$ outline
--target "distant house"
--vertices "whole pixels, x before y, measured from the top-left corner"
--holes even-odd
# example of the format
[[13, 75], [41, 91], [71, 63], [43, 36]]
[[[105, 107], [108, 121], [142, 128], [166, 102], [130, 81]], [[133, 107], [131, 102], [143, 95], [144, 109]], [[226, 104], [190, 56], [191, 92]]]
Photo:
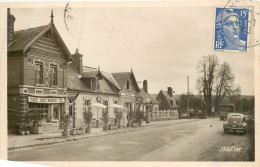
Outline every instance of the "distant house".
[[[136, 100], [137, 106], [137, 108], [144, 112], [145, 119], [153, 118], [154, 118], [155, 113], [158, 111], [159, 106], [159, 102], [150, 94], [149, 95], [148, 88], [148, 84], [147, 80], [144, 80], [143, 83], [143, 87], [140, 91], [137, 96], [137, 102]], [[149, 118], [148, 117], [149, 115]]]
[[[170, 87], [169, 86], [167, 91], [161, 90], [157, 96], [156, 99], [159, 103], [159, 110], [165, 111], [169, 111], [166, 114], [168, 115], [164, 117], [170, 117], [176, 115], [176, 112], [178, 112], [178, 107], [176, 103], [176, 99], [173, 95], [173, 89]], [[161, 117], [160, 115], [159, 117]]]

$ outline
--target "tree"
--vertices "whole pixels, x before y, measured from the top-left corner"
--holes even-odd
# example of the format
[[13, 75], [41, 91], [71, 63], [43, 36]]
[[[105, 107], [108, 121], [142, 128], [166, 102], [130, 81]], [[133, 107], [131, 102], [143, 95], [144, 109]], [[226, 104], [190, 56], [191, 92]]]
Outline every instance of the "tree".
[[[192, 109], [195, 111], [193, 112], [198, 112], [198, 110], [203, 110], [203, 99], [202, 101], [201, 96], [196, 96], [191, 93], [189, 95], [189, 103], [190, 109]], [[184, 94], [183, 94], [181, 95], [180, 96], [178, 100], [177, 100], [179, 108], [179, 113], [185, 113], [187, 112], [188, 100], [188, 95]]]
[[88, 111], [84, 111], [83, 114], [84, 121], [87, 126], [87, 129], [91, 129], [92, 116], [93, 116], [91, 111], [90, 110]]
[[195, 112], [196, 114], [198, 111], [199, 110], [203, 110], [204, 105], [203, 107], [203, 101], [201, 96], [195, 96], [192, 98], [191, 105], [192, 108]]
[[241, 97], [240, 93], [241, 95], [241, 90], [239, 86], [235, 89], [231, 89], [231, 91], [229, 91], [228, 95], [229, 99], [229, 103], [236, 105], [235, 106], [235, 110], [239, 109], [237, 110], [239, 111], [240, 106], [241, 108], [241, 103], [240, 101]]
[[233, 96], [234, 95], [240, 94], [240, 90], [239, 88], [235, 89], [233, 89], [233, 82], [235, 78], [234, 74], [233, 74], [230, 66], [228, 63], [224, 62], [225, 63], [221, 64], [220, 68], [217, 73], [216, 78], [216, 82], [214, 90], [216, 94], [215, 103], [215, 112], [217, 112], [218, 113], [223, 100], [227, 95]]
[[181, 96], [180, 94], [179, 100], [178, 98], [177, 103], [179, 107], [179, 113], [181, 116], [181, 113], [186, 113], [188, 101], [188, 96], [184, 94], [182, 94]]
[[217, 56], [213, 55], [209, 55], [207, 56], [203, 56], [201, 60], [199, 62], [197, 67], [198, 69], [199, 77], [197, 80], [197, 87], [199, 91], [200, 94], [203, 94], [204, 100], [206, 104], [206, 111], [207, 113], [211, 113], [212, 109], [212, 97], [213, 87], [215, 80], [216, 75], [218, 70], [219, 62]]

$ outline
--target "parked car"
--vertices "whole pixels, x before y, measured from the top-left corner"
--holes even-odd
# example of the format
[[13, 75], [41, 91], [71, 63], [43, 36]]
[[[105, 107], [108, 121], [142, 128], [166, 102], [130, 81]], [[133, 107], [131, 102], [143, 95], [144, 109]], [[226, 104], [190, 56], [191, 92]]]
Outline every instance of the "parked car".
[[245, 134], [246, 134], [247, 130], [247, 127], [246, 118], [244, 114], [236, 113], [231, 113], [229, 114], [228, 114], [226, 122], [223, 123], [224, 134], [225, 133], [229, 133], [227, 132], [232, 131], [236, 133], [237, 132], [241, 132]]

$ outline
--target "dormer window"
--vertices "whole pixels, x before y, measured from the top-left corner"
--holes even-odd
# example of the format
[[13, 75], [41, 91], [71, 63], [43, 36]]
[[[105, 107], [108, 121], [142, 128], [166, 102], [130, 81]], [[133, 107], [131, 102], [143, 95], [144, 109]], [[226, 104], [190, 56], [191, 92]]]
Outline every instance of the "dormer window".
[[130, 83], [128, 79], [127, 82], [126, 89], [129, 90], [130, 88]]
[[92, 78], [91, 81], [91, 90], [94, 91], [96, 90], [97, 86], [97, 82], [96, 78]]
[[97, 90], [100, 91], [101, 91], [101, 84], [102, 80], [100, 78], [97, 82]]

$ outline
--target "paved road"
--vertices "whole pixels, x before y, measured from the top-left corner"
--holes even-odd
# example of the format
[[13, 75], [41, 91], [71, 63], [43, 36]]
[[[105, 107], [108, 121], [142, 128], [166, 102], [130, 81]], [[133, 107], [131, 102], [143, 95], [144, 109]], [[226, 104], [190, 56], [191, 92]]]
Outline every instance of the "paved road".
[[[222, 127], [223, 122], [216, 118], [211, 118], [207, 119], [203, 119], [198, 121], [179, 124], [174, 124], [174, 120], [154, 126], [146, 127], [139, 130], [107, 136], [91, 138], [85, 140], [40, 147], [25, 150], [9, 151], [8, 156], [9, 160], [32, 161], [99, 161], [244, 161], [248, 160], [249, 137], [247, 135], [231, 134], [224, 134]], [[232, 145], [235, 148], [240, 148], [238, 152], [230, 151], [226, 150], [222, 151], [222, 147], [227, 147], [231, 148]]]

